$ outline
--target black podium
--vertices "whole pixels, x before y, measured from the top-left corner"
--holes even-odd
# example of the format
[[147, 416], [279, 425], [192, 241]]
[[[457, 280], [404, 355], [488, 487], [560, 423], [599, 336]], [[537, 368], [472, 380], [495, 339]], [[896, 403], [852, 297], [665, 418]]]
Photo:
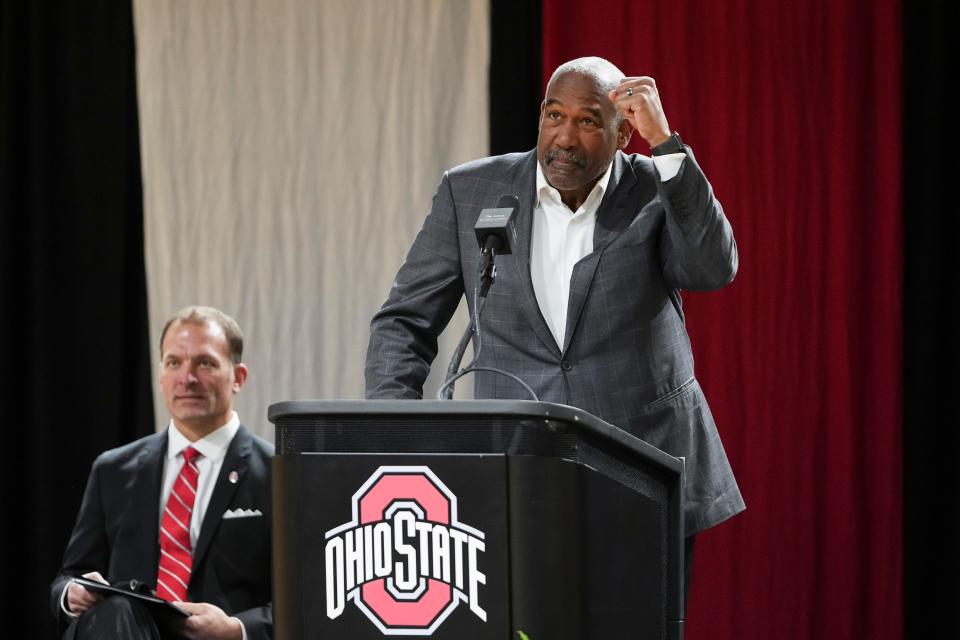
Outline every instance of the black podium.
[[683, 639], [683, 551], [682, 508], [683, 462], [589, 414], [568, 406], [525, 401], [293, 401], [271, 405], [268, 414], [276, 429], [276, 456], [273, 461], [274, 620], [277, 640], [358, 639], [406, 636], [459, 639], [579, 640], [596, 638]]

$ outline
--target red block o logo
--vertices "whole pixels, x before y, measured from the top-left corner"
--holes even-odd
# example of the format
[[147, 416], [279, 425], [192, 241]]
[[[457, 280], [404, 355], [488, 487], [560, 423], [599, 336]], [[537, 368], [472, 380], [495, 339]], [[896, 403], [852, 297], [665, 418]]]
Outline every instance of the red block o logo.
[[485, 621], [486, 614], [479, 604], [479, 589], [486, 579], [478, 567], [479, 556], [485, 549], [483, 532], [457, 521], [457, 499], [427, 466], [385, 466], [379, 468], [353, 496], [353, 520], [326, 532], [325, 564], [327, 616], [335, 620], [344, 610], [346, 601], [350, 600], [386, 635], [431, 635], [461, 602], [467, 602], [473, 612]]

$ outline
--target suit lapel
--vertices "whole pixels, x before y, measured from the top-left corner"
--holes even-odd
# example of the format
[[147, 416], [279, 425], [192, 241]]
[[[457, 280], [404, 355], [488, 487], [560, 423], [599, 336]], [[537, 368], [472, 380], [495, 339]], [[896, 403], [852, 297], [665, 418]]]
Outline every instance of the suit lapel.
[[593, 252], [584, 258], [575, 265], [571, 278], [563, 352], [566, 353], [580, 319], [585, 301], [602, 255], [607, 246], [627, 227], [636, 214], [634, 199], [629, 196], [637, 182], [637, 178], [622, 152], [618, 151], [615, 156], [609, 184], [597, 213], [593, 242]]
[[598, 210], [594, 234], [594, 253], [602, 253], [611, 242], [629, 225], [636, 215], [636, 200], [630, 196], [638, 182], [632, 166], [627, 162], [623, 152], [618, 152], [615, 157], [610, 184]]
[[[224, 512], [231, 502], [236, 491], [245, 478], [248, 466], [248, 458], [252, 444], [251, 437], [245, 428], [241, 425], [228, 448], [209, 503], [207, 507], [193, 556], [193, 568], [198, 567], [202, 561], [219, 526]], [[230, 473], [235, 471], [239, 476], [236, 482], [229, 482]]]
[[132, 522], [144, 523], [142, 534], [132, 537], [131, 543], [140, 546], [131, 557], [137, 558], [137, 562], [140, 566], [124, 573], [130, 576], [143, 577], [151, 584], [155, 584], [159, 555], [159, 523], [162, 476], [167, 448], [167, 433], [165, 431], [151, 437], [139, 453], [133, 465], [132, 484], [130, 494], [135, 497], [130, 505], [130, 518]]
[[515, 258], [512, 262], [514, 269], [514, 277], [520, 288], [519, 304], [534, 332], [543, 344], [559, 359], [560, 350], [542, 315], [533, 287], [530, 266], [530, 259], [533, 217], [536, 200], [536, 154], [533, 150], [521, 165], [519, 174], [513, 185], [518, 189], [519, 209], [515, 227], [517, 234], [518, 246], [513, 249]]

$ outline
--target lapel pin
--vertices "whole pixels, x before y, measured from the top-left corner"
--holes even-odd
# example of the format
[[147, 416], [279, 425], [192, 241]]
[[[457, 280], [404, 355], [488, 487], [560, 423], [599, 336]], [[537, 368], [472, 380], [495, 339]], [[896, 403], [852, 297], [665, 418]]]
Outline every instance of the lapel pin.
[[238, 482], [239, 478], [239, 474], [236, 470], [232, 470], [229, 474], [228, 479], [230, 483], [235, 484]]

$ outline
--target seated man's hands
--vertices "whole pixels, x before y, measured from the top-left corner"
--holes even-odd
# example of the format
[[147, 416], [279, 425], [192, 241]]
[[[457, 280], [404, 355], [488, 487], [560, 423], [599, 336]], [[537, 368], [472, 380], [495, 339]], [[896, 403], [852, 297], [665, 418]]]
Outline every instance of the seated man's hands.
[[223, 610], [209, 603], [176, 602], [176, 605], [192, 615], [184, 620], [182, 632], [183, 636], [191, 640], [241, 640], [243, 636], [242, 624], [235, 618], [229, 617]]
[[[102, 595], [87, 591], [84, 587], [72, 581], [68, 584], [66, 600], [67, 609], [74, 614], [81, 615], [102, 599]], [[95, 571], [84, 574], [82, 577], [92, 581], [100, 582], [104, 584], [108, 584], [99, 572]]]

